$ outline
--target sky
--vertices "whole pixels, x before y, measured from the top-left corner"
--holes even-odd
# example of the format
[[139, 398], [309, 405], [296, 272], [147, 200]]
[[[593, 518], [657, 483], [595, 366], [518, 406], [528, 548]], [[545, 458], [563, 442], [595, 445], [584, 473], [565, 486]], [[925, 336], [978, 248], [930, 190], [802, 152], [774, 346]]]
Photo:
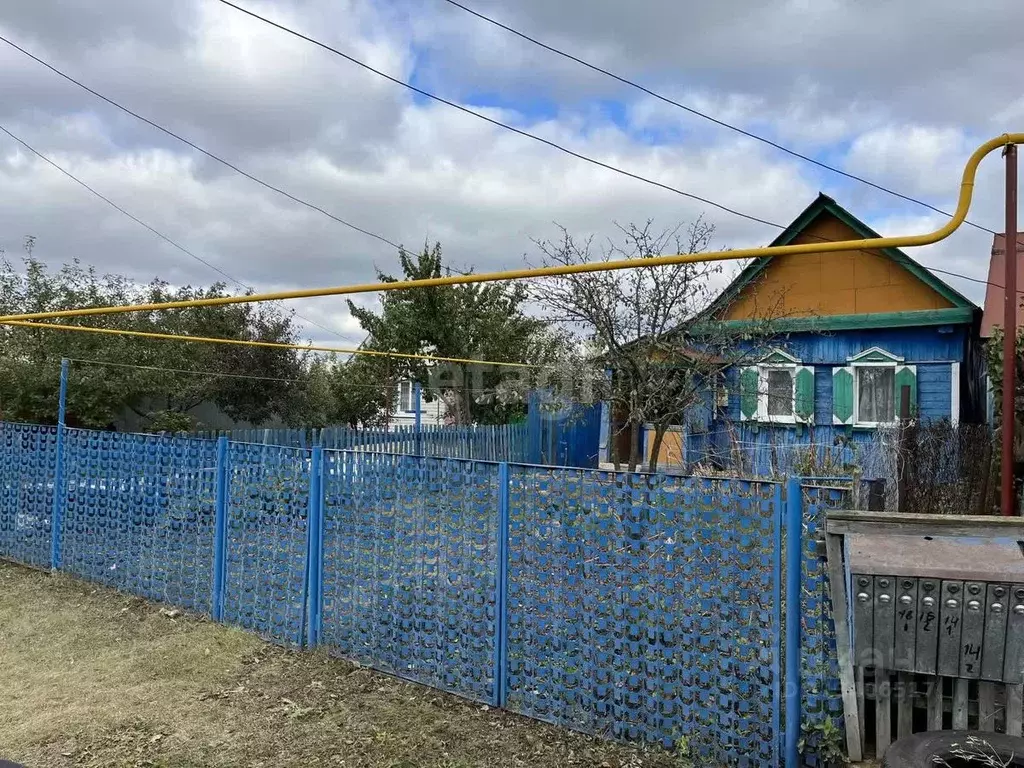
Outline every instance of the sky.
[[[779, 231], [595, 166], [414, 93], [214, 0], [35, 0], [31, 2], [0, 2], [0, 34], [101, 93], [284, 190], [412, 250], [439, 240], [451, 264], [481, 272], [538, 262], [536, 241], [558, 237], [558, 226], [601, 243], [630, 221], [670, 228], [703, 215], [716, 226], [716, 247], [766, 246]], [[1018, 68], [1024, 57], [1024, 5], [1017, 0], [894, 2], [890, 0], [740, 0], [700, 4], [647, 0], [464, 0], [465, 5], [673, 99], [832, 165], [948, 211], [952, 210], [964, 161], [979, 143], [1003, 132], [1024, 130], [1024, 94]], [[787, 225], [821, 190], [886, 236], [916, 233], [940, 227], [945, 217], [751, 140], [552, 54], [441, 0], [239, 0], [239, 4], [328, 44], [397, 78], [604, 162], [770, 221]], [[0, 125], [151, 226], [247, 286], [263, 291], [356, 283], [398, 269], [396, 249], [281, 197], [100, 100], [0, 41]], [[144, 282], [158, 276], [175, 284], [210, 284], [223, 276], [164, 242], [0, 133], [0, 245], [9, 259], [21, 259], [24, 237], [36, 237], [34, 255], [55, 267], [73, 258]], [[985, 279], [992, 235], [964, 226], [941, 244], [907, 251], [922, 264]], [[363, 336], [341, 298], [289, 302], [288, 307], [332, 332], [299, 320], [306, 336], [322, 343], [357, 344]], [[970, 219], [999, 232], [1003, 229], [1003, 166], [994, 152], [981, 169]], [[984, 298], [983, 284], [943, 277], [976, 303]]]

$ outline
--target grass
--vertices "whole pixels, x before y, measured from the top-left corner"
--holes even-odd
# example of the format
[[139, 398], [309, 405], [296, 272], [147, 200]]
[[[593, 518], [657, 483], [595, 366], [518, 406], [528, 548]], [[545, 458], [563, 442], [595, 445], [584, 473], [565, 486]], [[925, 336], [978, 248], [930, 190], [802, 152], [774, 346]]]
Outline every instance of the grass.
[[205, 766], [285, 767], [332, 766], [383, 768], [499, 766], [633, 768], [680, 768], [686, 761], [661, 751], [610, 743], [546, 725], [392, 678], [322, 654], [293, 652], [266, 643], [251, 634], [105, 588], [0, 562], [0, 757], [20, 761], [31, 768], [151, 766], [182, 768]]

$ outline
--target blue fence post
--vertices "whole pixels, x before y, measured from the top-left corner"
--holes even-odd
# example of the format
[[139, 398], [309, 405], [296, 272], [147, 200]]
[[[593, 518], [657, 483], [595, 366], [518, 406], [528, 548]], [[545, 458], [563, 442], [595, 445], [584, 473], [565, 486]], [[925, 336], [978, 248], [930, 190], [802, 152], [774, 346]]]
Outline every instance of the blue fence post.
[[226, 574], [227, 516], [229, 485], [229, 446], [227, 436], [220, 436], [217, 445], [217, 468], [214, 545], [214, 566], [211, 616], [216, 621], [222, 621], [223, 617]]
[[508, 462], [501, 462], [498, 469], [499, 498], [498, 503], [497, 560], [497, 575], [495, 609], [496, 640], [495, 644], [494, 683], [493, 706], [504, 707], [507, 701], [506, 681], [507, 663], [507, 639], [508, 609], [507, 605], [510, 483], [509, 466]]
[[319, 446], [312, 448], [307, 523], [307, 550], [306, 597], [306, 644], [311, 647], [318, 644], [321, 621], [322, 599], [323, 512], [324, 506], [322, 477], [323, 471], [323, 448]]
[[801, 633], [801, 611], [803, 579], [802, 559], [803, 549], [802, 491], [800, 478], [792, 477], [787, 481], [786, 500], [786, 603], [785, 608], [786, 626], [785, 673], [786, 704], [784, 766], [799, 766], [799, 752], [798, 745], [801, 729], [801, 674], [800, 655]]
[[782, 563], [783, 539], [783, 529], [787, 522], [787, 510], [784, 492], [784, 486], [781, 482], [776, 484], [773, 503], [775, 520], [772, 559], [772, 566], [775, 577], [773, 589], [773, 619], [777, 635], [773, 669], [774, 677], [772, 731], [776, 736], [776, 755], [775, 768], [780, 765], [778, 751], [782, 746], [781, 732], [782, 712], [782, 692], [784, 684], [783, 663], [783, 655], [785, 651], [782, 618], [782, 585], [785, 578]]
[[66, 417], [66, 405], [69, 369], [70, 361], [66, 358], [61, 361], [58, 410], [56, 433], [54, 482], [51, 512], [51, 552], [50, 560], [52, 570], [58, 570], [61, 565], [61, 548], [65, 499], [63, 478], [64, 466], [64, 452], [63, 448]]

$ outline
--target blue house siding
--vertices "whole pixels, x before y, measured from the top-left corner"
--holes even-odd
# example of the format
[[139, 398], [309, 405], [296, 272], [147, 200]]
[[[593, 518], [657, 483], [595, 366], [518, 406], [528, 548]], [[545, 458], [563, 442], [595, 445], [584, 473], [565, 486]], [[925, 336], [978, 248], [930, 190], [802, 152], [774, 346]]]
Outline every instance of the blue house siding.
[[934, 327], [886, 329], [835, 332], [830, 334], [806, 333], [797, 333], [781, 336], [770, 346], [782, 348], [799, 359], [806, 365], [824, 365], [831, 366], [846, 365], [849, 358], [876, 346], [905, 359], [907, 363], [963, 362], [965, 354], [968, 329], [962, 326], [940, 326]]
[[[858, 465], [868, 472], [878, 472], [880, 450], [874, 430], [833, 426], [833, 368], [848, 365], [848, 359], [872, 347], [878, 347], [905, 359], [906, 364], [916, 365], [918, 380], [917, 412], [922, 421], [952, 417], [952, 363], [963, 361], [967, 329], [913, 328], [842, 333], [832, 335], [794, 334], [775, 344], [815, 369], [814, 425], [774, 425], [741, 421], [737, 369], [726, 375], [730, 393], [728, 407], [718, 412], [707, 431], [696, 434], [688, 433], [687, 446], [690, 463], [709, 463], [723, 468], [736, 466], [737, 449], [742, 452], [744, 468], [759, 475], [787, 474], [799, 469], [806, 472], [809, 468], [827, 466], [837, 469], [844, 465]], [[815, 462], [808, 457], [810, 447], [814, 446]]]

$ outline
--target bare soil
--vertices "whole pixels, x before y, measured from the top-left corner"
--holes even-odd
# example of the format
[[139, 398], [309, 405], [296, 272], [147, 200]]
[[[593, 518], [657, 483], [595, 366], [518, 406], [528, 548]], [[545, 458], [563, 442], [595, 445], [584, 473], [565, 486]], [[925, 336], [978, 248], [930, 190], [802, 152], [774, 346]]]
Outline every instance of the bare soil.
[[291, 651], [268, 644], [251, 634], [210, 622], [203, 618], [59, 575], [53, 576], [0, 562], [0, 756], [34, 768], [152, 766], [244, 766], [248, 768], [339, 766], [383, 768], [499, 766], [630, 768], [682, 768], [688, 761], [660, 750], [615, 744], [546, 725], [396, 679], [323, 654]]

